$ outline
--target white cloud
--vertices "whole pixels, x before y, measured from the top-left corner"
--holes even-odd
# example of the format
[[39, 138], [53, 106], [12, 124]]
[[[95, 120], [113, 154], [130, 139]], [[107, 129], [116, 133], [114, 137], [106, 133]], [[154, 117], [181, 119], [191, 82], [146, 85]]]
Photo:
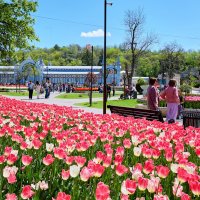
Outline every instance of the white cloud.
[[[99, 30], [88, 32], [81, 32], [81, 37], [103, 37], [104, 35], [104, 31], [101, 29], [97, 29]], [[111, 33], [109, 32], [107, 32], [107, 37], [111, 37]]]

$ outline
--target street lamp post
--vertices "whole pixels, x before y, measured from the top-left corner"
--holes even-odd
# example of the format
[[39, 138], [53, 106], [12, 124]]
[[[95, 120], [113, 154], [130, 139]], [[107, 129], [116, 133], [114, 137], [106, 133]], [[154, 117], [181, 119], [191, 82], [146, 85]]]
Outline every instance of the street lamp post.
[[91, 68], [91, 80], [90, 84], [91, 82], [90, 88], [91, 86], [90, 91], [90, 106], [92, 106], [92, 95], [93, 81], [93, 73], [92, 75], [93, 71], [93, 46], [91, 46], [92, 54]]
[[126, 96], [125, 92], [126, 93], [125, 91], [126, 81], [126, 76], [127, 75], [123, 74], [124, 86], [124, 100]]
[[113, 74], [114, 78], [113, 79], [113, 96], [115, 96], [115, 70], [116, 72], [115, 63], [114, 66], [113, 71], [114, 69]]
[[103, 114], [106, 114], [106, 108], [107, 94], [106, 79], [107, 78], [106, 75], [106, 31], [107, 33], [106, 28], [106, 21], [107, 15], [106, 17], [107, 13], [107, 5], [112, 5], [112, 3], [107, 3], [107, 0], [104, 0], [104, 82], [103, 97]]

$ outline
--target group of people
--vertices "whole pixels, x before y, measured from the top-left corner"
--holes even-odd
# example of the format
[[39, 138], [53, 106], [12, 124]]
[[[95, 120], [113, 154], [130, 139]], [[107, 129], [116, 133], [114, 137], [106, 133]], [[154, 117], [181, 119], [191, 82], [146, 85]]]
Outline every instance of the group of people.
[[28, 84], [29, 98], [30, 99], [32, 99], [33, 95], [34, 88], [37, 94], [37, 99], [41, 98], [40, 97], [40, 94], [44, 93], [44, 89], [45, 91], [45, 98], [49, 98], [51, 90], [52, 90], [51, 87], [51, 83], [49, 79], [47, 78], [45, 83], [44, 84], [40, 84], [39, 81], [36, 81], [35, 85], [31, 80]]
[[167, 104], [167, 108], [166, 121], [169, 123], [174, 123], [176, 120], [178, 116], [180, 109], [182, 98], [180, 94], [176, 85], [176, 80], [170, 80], [167, 87], [161, 92], [159, 94], [159, 90], [157, 88], [158, 83], [156, 78], [150, 78], [149, 81], [149, 86], [147, 90], [147, 105], [149, 109], [154, 110], [159, 110], [159, 100], [161, 99], [165, 100]]

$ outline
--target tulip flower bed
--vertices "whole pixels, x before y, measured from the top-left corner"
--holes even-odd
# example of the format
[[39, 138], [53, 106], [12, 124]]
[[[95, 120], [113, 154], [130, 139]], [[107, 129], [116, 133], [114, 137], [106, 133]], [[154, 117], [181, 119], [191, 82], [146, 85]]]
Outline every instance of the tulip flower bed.
[[113, 114], [114, 115], [99, 115], [91, 113], [86, 113], [80, 110], [74, 110], [69, 107], [23, 102], [3, 97], [0, 98], [0, 199], [13, 200], [29, 199], [38, 200], [112, 200], [171, 200], [175, 199], [180, 200], [196, 200], [200, 198], [200, 130], [189, 126], [185, 131], [181, 125], [147, 121], [144, 119], [127, 118]]
[[185, 97], [184, 106], [186, 108], [196, 109], [200, 109], [200, 96], [194, 96], [196, 95], [192, 96], [187, 96]]
[[[75, 87], [75, 92], [80, 92], [91, 91], [91, 88], [85, 87], [86, 88], [81, 88], [77, 87], [76, 89]], [[98, 91], [98, 88], [94, 88], [93, 86], [92, 91]]]
[[[196, 109], [200, 109], [200, 96], [196, 96], [194, 95], [192, 96], [185, 96], [184, 101], [184, 107], [187, 108]], [[160, 100], [159, 102], [159, 106], [162, 107], [166, 107], [166, 101], [164, 100]]]

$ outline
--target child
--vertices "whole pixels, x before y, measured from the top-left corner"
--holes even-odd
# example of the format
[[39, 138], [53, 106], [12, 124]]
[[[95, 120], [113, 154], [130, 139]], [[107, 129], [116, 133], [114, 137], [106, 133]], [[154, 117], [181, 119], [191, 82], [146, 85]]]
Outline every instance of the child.
[[182, 116], [183, 107], [184, 101], [183, 95], [180, 89], [178, 91], [180, 103], [178, 106], [178, 112], [177, 119], [180, 119]]

